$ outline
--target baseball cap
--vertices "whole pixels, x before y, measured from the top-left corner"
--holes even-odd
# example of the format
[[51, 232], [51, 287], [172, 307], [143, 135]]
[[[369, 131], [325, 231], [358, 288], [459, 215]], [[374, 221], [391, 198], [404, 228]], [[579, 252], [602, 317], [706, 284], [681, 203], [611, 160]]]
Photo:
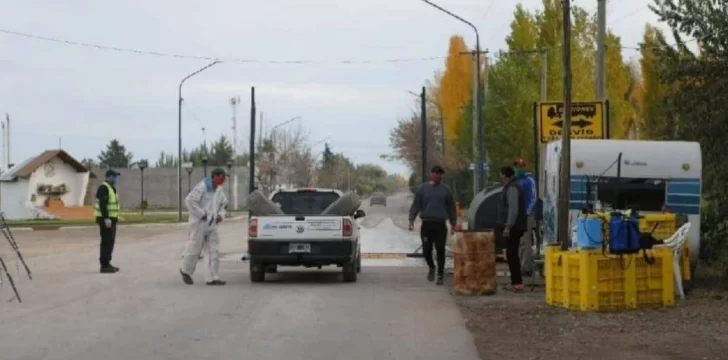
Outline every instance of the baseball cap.
[[216, 167], [218, 168], [214, 168], [211, 173], [212, 176], [225, 175], [227, 176], [227, 172], [222, 168], [220, 167]]
[[108, 169], [105, 174], [105, 177], [116, 176], [122, 175], [121, 174], [112, 169]]
[[438, 165], [436, 165], [431, 168], [431, 173], [442, 174], [446, 173], [445, 172], [444, 169], [440, 166]]
[[526, 164], [523, 158], [517, 158], [515, 162], [514, 161], [514, 166], [517, 167], [525, 167], [526, 165]]

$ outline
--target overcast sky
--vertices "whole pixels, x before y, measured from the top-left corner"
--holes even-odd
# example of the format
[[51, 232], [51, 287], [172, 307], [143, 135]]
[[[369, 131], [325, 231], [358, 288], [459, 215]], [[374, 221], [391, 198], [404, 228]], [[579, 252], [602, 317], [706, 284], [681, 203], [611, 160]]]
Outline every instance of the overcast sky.
[[[85, 0], [1, 0], [0, 5], [0, 29], [72, 41], [166, 53], [255, 60], [252, 64], [232, 61], [215, 66], [187, 81], [184, 86], [183, 147], [194, 147], [203, 140], [203, 123], [208, 141], [232, 132], [232, 112], [228, 98], [240, 95], [238, 136], [244, 149], [249, 135], [250, 87], [255, 85], [258, 107], [268, 128], [300, 115], [313, 143], [328, 136], [334, 151], [342, 151], [357, 163], [371, 162], [383, 165], [388, 171], [406, 172], [404, 165], [380, 160], [378, 155], [389, 152], [389, 130], [414, 108], [412, 96], [437, 69], [443, 69], [449, 36], [458, 32], [472, 45], [475, 37], [469, 28], [418, 0], [222, 0], [202, 1], [180, 0], [135, 0], [113, 1]], [[0, 113], [9, 113], [12, 120], [11, 161], [16, 163], [47, 149], [62, 148], [78, 158], [96, 158], [102, 148], [116, 136], [136, 157], [155, 161], [160, 151], [177, 151], [177, 88], [181, 79], [210, 61], [133, 54], [31, 39], [0, 32]], [[516, 2], [508, 0], [438, 0], [441, 5], [475, 23], [480, 30], [483, 47], [493, 51], [503, 47]], [[646, 22], [656, 23], [656, 17], [647, 9], [648, 0], [609, 0], [608, 26], [622, 38], [624, 46], [637, 46]], [[596, 0], [574, 0], [574, 4], [596, 11]], [[383, 60], [430, 57], [439, 59], [388, 63]], [[522, 0], [526, 8], [539, 8], [541, 0]], [[311, 63], [285, 64], [272, 62], [306, 60]], [[624, 50], [627, 57], [636, 57], [636, 51]], [[341, 63], [348, 60], [372, 63]], [[321, 152], [322, 143], [314, 151]]]

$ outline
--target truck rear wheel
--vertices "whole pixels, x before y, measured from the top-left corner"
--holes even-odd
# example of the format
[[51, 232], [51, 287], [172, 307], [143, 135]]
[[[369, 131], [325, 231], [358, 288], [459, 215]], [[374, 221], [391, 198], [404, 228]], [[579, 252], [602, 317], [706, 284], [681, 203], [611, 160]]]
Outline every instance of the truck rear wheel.
[[349, 262], [351, 263], [344, 264], [342, 267], [343, 278], [344, 282], [356, 282], [357, 280], [357, 273], [356, 262]]
[[265, 272], [271, 274], [277, 273], [277, 265], [273, 264], [274, 265], [266, 265], [265, 268]]
[[265, 278], [265, 267], [261, 264], [253, 264], [251, 261], [250, 268], [250, 278], [251, 282], [264, 282]]

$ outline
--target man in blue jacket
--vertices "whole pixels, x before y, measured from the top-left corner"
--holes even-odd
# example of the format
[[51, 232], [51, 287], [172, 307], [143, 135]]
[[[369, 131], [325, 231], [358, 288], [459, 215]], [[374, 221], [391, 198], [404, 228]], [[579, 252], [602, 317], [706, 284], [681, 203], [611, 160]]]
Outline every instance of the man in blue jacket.
[[515, 173], [524, 192], [524, 196], [526, 205], [527, 221], [527, 229], [521, 238], [519, 250], [519, 257], [521, 261], [521, 268], [523, 276], [532, 276], [533, 270], [533, 263], [532, 240], [533, 230], [536, 225], [535, 213], [537, 200], [537, 191], [534, 178], [531, 173], [526, 171], [526, 163], [522, 158], [518, 158], [514, 164]]

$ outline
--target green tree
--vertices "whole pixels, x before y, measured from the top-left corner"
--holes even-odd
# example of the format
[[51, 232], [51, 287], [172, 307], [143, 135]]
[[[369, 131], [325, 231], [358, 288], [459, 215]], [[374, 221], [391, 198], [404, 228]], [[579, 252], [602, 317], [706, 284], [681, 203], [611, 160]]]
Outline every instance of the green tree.
[[168, 153], [164, 152], [166, 151], [161, 151], [156, 161], [154, 166], [158, 168], [173, 168], [177, 166], [177, 158], [174, 154]]
[[226, 166], [228, 162], [233, 159], [233, 155], [234, 151], [232, 143], [228, 139], [225, 135], [221, 135], [221, 137], [216, 141], [212, 143], [209, 156], [210, 165], [215, 166]]
[[127, 168], [131, 163], [133, 158], [133, 154], [127, 151], [124, 145], [121, 144], [118, 139], [113, 139], [100, 154], [98, 157], [99, 165], [114, 168]]
[[[652, 9], [671, 29], [679, 45], [674, 48], [658, 35], [659, 46], [652, 49], [659, 60], [659, 77], [663, 84], [677, 87], [667, 95], [664, 134], [672, 138], [697, 141], [701, 144], [703, 168], [702, 193], [705, 204], [702, 209], [700, 258], [712, 275], [718, 275], [724, 278], [728, 277], [728, 229], [728, 195], [724, 182], [728, 175], [728, 165], [725, 161], [728, 151], [724, 144], [728, 136], [728, 104], [725, 100], [728, 96], [728, 48], [724, 38], [728, 31], [728, 7], [725, 2], [705, 0], [658, 1]], [[699, 40], [699, 53], [694, 53], [688, 48], [680, 33]]]

